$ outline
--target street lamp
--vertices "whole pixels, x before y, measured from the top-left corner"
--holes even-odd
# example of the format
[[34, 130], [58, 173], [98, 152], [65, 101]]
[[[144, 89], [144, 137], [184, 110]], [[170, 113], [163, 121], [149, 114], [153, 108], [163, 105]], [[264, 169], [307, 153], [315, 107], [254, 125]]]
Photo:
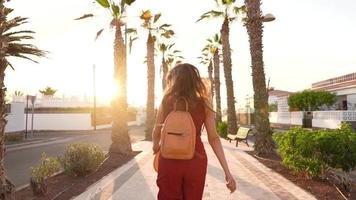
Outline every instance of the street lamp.
[[270, 22], [275, 20], [276, 19], [274, 15], [269, 13], [261, 17], [262, 22]]

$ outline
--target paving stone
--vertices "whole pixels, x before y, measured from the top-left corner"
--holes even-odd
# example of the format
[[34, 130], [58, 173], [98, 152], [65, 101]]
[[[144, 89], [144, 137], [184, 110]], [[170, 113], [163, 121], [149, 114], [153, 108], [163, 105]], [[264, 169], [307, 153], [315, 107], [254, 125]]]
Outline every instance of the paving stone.
[[[237, 191], [231, 194], [226, 187], [224, 174], [222, 169], [207, 140], [206, 136], [202, 136], [206, 151], [208, 155], [208, 169], [205, 187], [203, 195], [203, 200], [267, 200], [314, 200], [315, 198], [310, 194], [283, 177], [269, 169], [260, 163], [254, 158], [244, 152], [243, 150], [253, 150], [242, 143], [237, 149], [232, 143], [230, 144], [226, 141], [222, 141], [227, 161], [229, 164], [230, 170], [237, 182]], [[103, 181], [95, 184], [87, 190], [85, 195], [80, 198], [76, 198], [76, 200], [92, 200], [96, 199], [105, 200], [155, 200], [158, 192], [156, 184], [157, 173], [153, 169], [152, 163], [153, 159], [150, 142], [142, 142], [133, 149], [143, 151], [141, 156], [130, 163], [130, 165], [123, 166], [121, 170], [115, 171], [116, 175], [110, 176]]]

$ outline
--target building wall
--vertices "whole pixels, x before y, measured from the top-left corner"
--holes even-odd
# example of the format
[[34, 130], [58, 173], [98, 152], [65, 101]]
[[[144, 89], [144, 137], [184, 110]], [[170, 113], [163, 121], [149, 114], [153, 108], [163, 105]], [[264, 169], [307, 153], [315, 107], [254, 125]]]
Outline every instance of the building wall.
[[349, 110], [356, 110], [356, 92], [355, 94], [347, 95], [348, 109]]
[[277, 101], [278, 111], [279, 112], [289, 112], [288, 99], [287, 95], [286, 97], [279, 97]]
[[278, 103], [278, 98], [280, 97], [274, 96], [269, 96], [268, 99], [268, 104], [273, 104]]
[[10, 104], [11, 106], [11, 112], [7, 114], [6, 118], [7, 120], [7, 124], [5, 127], [5, 132], [18, 132], [24, 130], [24, 110], [25, 106], [23, 103], [19, 103], [15, 102]]

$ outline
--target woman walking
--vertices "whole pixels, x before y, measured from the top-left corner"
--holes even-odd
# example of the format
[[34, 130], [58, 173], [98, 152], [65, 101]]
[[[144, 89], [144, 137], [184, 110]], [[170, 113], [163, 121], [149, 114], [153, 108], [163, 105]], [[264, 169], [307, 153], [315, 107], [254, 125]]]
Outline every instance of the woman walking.
[[174, 108], [176, 103], [178, 103], [178, 108], [184, 108], [184, 105], [180, 105], [178, 100], [184, 98], [188, 103], [188, 110], [193, 119], [196, 130], [195, 146], [195, 150], [193, 158], [188, 160], [172, 159], [165, 158], [159, 155], [159, 163], [157, 181], [156, 181], [159, 188], [158, 196], [158, 200], [201, 200], [203, 194], [207, 169], [207, 158], [203, 143], [200, 137], [203, 124], [206, 128], [209, 142], [225, 173], [226, 185], [232, 194], [236, 189], [236, 184], [234, 179], [229, 170], [220, 140], [217, 134], [215, 124], [215, 114], [211, 108], [209, 101], [209, 95], [205, 86], [200, 76], [197, 68], [190, 64], [179, 64], [170, 71], [167, 77], [167, 85], [162, 102], [157, 113], [156, 125], [153, 131], [153, 149], [154, 153], [158, 153], [160, 149], [161, 129], [161, 124], [163, 124], [167, 116]]

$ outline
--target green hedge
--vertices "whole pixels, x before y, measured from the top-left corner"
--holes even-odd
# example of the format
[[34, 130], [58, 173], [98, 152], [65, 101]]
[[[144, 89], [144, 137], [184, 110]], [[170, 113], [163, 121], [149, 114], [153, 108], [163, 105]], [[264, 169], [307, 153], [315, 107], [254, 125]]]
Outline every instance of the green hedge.
[[278, 151], [282, 157], [285, 166], [297, 172], [305, 173], [311, 177], [322, 175], [326, 168], [326, 167], [339, 168], [345, 171], [349, 171], [354, 169], [356, 165], [356, 133], [354, 132], [349, 124], [343, 123], [340, 129], [330, 130], [323, 130], [311, 131], [300, 128], [296, 128], [286, 132], [283, 134], [276, 134], [273, 136], [278, 145]]
[[228, 135], [227, 130], [227, 126], [228, 128], [227, 122], [223, 121], [224, 122], [218, 122], [217, 125], [217, 131], [220, 137], [225, 138], [227, 138], [227, 133]]

